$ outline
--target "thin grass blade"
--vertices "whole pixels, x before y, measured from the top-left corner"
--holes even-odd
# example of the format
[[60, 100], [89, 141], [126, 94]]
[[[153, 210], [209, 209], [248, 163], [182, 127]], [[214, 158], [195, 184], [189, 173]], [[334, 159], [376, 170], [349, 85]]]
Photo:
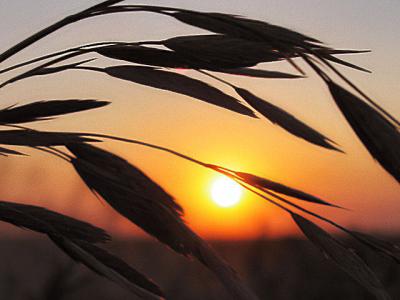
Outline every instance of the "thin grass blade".
[[83, 19], [90, 17], [93, 11], [98, 10], [106, 9], [112, 5], [122, 2], [124, 0], [108, 0], [84, 10], [78, 13], [72, 14], [32, 35], [0, 54], [0, 63], [12, 56], [43, 38], [59, 29]]
[[67, 100], [57, 100], [39, 101], [17, 107], [13, 106], [0, 110], [0, 123], [5, 124], [16, 124], [51, 119], [51, 117], [65, 114], [78, 112], [98, 108], [109, 104], [111, 102], [94, 100], [86, 100], [71, 99]]
[[101, 47], [94, 49], [95, 52], [106, 57], [140, 64], [157, 66], [171, 68], [188, 68], [190, 62], [180, 55], [172, 51], [165, 50], [154, 48], [146, 47], [138, 45], [110, 45], [112, 46]]
[[352, 231], [352, 235], [361, 242], [367, 245], [376, 251], [387, 257], [392, 259], [398, 263], [400, 263], [400, 246], [396, 244], [383, 240], [377, 238], [373, 236], [365, 234], [360, 232]]
[[24, 153], [14, 150], [2, 147], [0, 147], [0, 155], [6, 156], [11, 155], [25, 155]]
[[[37, 69], [33, 72], [29, 72], [26, 77], [24, 77], [18, 78], [20, 79], [18, 80], [27, 78], [32, 76], [36, 76], [49, 75], [66, 71], [74, 69], [79, 66], [81, 65], [96, 60], [94, 58], [88, 59], [87, 59], [77, 62], [54, 67], [50, 66]], [[73, 56], [77, 56], [81, 54], [79, 51], [75, 52], [65, 56], [69, 58]], [[61, 62], [66, 59], [64, 58], [59, 58], [60, 62]]]
[[82, 241], [73, 241], [62, 237], [50, 236], [54, 243], [58, 246], [74, 260], [83, 264], [96, 273], [112, 281], [143, 299], [149, 300], [164, 299], [161, 289], [149, 279], [131, 267], [119, 258], [96, 246]]
[[371, 155], [379, 162], [381, 166], [400, 183], [400, 136], [399, 129], [388, 120], [381, 114], [365, 102], [356, 96], [335, 83], [331, 81], [327, 81], [328, 86], [335, 102], [354, 131]]
[[82, 221], [37, 206], [14, 203], [10, 202], [0, 201], [0, 220], [6, 222], [10, 223], [16, 226], [26, 228], [38, 232], [60, 236], [61, 235], [67, 238], [79, 240], [84, 240], [91, 243], [104, 242], [110, 239], [109, 235], [104, 230]]
[[19, 130], [0, 130], [0, 144], [22, 146], [38, 147], [39, 146], [62, 146], [71, 143], [94, 142], [98, 142], [100, 141], [92, 138], [84, 137], [79, 134], [75, 133], [49, 132], [40, 131], [24, 129]]
[[232, 171], [230, 170], [233, 174], [241, 180], [250, 185], [260, 189], [270, 190], [275, 192], [299, 199], [305, 201], [313, 203], [325, 205], [330, 206], [339, 207], [319, 198], [310, 194], [304, 192], [273, 181], [249, 173]]
[[238, 100], [207, 84], [199, 80], [180, 74], [161, 70], [149, 67], [137, 66], [116, 66], [103, 69], [104, 72], [113, 77], [133, 82], [139, 84], [151, 87], [185, 95], [232, 111], [241, 114], [252, 117], [255, 117], [253, 111], [239, 102]]
[[260, 69], [244, 68], [237, 68], [233, 69], [214, 69], [213, 71], [229, 74], [245, 76], [258, 78], [279, 79], [295, 79], [304, 78], [304, 76], [298, 75], [282, 72], [276, 71], [272, 71]]
[[204, 65], [203, 69], [214, 69], [228, 69], [254, 66], [261, 62], [269, 62], [278, 61], [284, 59], [272, 46], [265, 43], [260, 43], [225, 35], [214, 34], [210, 35], [195, 35], [174, 37], [163, 41], [163, 45], [181, 55], [189, 58]]
[[356, 254], [354, 250], [348, 249], [337, 240], [335, 239], [315, 224], [297, 214], [292, 213], [292, 218], [296, 223], [308, 239], [343, 270], [372, 294], [375, 295], [376, 299], [383, 300], [387, 300], [392, 299], [385, 290], [382, 284], [375, 274], [361, 258]]
[[330, 61], [334, 62], [341, 65], [361, 71], [369, 73], [371, 73], [372, 72], [366, 69], [351, 63], [338, 58], [334, 56], [329, 54], [324, 54], [326, 55], [322, 55], [323, 58]]
[[295, 46], [305, 48], [323, 48], [320, 44], [321, 42], [313, 38], [304, 35], [289, 29], [256, 20], [247, 19], [242, 17], [219, 13], [210, 13], [183, 11], [176, 11], [178, 12], [166, 13], [184, 23], [213, 32], [227, 35], [233, 37], [258, 42], [266, 42], [272, 45], [282, 51], [287, 51]]
[[262, 99], [245, 89], [233, 86], [236, 92], [254, 109], [260, 113], [270, 121], [286, 130], [288, 132], [310, 143], [332, 150], [343, 152], [335, 146], [333, 141], [298, 119], [294, 116], [282, 109]]

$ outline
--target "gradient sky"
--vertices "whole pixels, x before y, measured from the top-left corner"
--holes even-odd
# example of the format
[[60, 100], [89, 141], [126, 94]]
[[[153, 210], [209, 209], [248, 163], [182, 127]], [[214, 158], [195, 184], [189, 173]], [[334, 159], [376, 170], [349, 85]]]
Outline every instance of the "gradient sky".
[[[227, 76], [222, 77], [287, 110], [336, 141], [346, 151], [345, 155], [324, 150], [293, 137], [264, 119], [255, 120], [182, 96], [116, 80], [88, 72], [67, 72], [56, 76], [28, 79], [0, 90], [0, 98], [4, 105], [49, 99], [88, 98], [112, 100], [112, 105], [94, 112], [67, 116], [52, 122], [42, 122], [38, 128], [53, 130], [71, 130], [96, 131], [139, 139], [169, 147], [204, 161], [263, 176], [320, 196], [339, 205], [351, 208], [351, 212], [317, 208], [316, 210], [346, 225], [370, 231], [400, 233], [400, 190], [398, 185], [367, 153], [335, 106], [322, 82], [310, 72], [309, 78], [298, 80], [266, 80]], [[400, 2], [396, 0], [366, 1], [362, 0], [342, 1], [255, 0], [248, 2], [227, 0], [213, 1], [146, 1], [151, 4], [239, 14], [287, 27], [315, 37], [334, 47], [342, 48], [371, 49], [372, 53], [349, 56], [348, 60], [373, 71], [371, 75], [350, 70], [344, 70], [360, 87], [396, 116], [400, 116], [399, 88], [400, 62], [397, 57], [400, 49], [399, 28]], [[210, 185], [217, 174], [163, 153], [135, 146], [105, 142], [104, 147], [123, 156], [146, 172], [170, 192], [184, 206], [188, 223], [202, 235], [211, 238], [250, 238], [262, 234], [281, 236], [297, 232], [289, 217], [257, 197], [246, 194], [239, 206], [227, 209], [218, 208], [211, 200], [209, 194]], [[5, 200], [47, 205], [60, 211], [78, 216], [120, 233], [137, 232], [134, 228], [89, 194], [69, 165], [55, 158], [36, 152], [29, 158], [1, 158], [0, 163], [3, 171], [1, 175], [0, 197]], [[130, 41], [162, 39], [173, 36], [203, 32], [168, 18], [146, 13], [114, 15], [83, 21], [58, 31], [5, 62], [3, 66], [58, 50], [90, 42], [111, 40]], [[94, 1], [0, 0], [0, 52], [51, 23], [98, 2]], [[261, 66], [270, 69], [294, 71], [284, 63]], [[206, 80], [210, 83], [232, 95], [232, 91], [219, 83]], [[205, 79], [188, 70], [186, 74]], [[107, 62], [103, 59], [99, 59], [99, 65]]]

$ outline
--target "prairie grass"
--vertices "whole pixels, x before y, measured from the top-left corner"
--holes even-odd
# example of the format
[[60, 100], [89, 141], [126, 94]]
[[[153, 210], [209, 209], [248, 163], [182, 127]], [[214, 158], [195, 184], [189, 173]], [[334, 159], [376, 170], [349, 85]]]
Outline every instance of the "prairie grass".
[[[366, 72], [364, 68], [342, 60], [335, 55], [366, 52], [349, 49], [336, 49], [327, 46], [315, 38], [269, 23], [221, 13], [202, 12], [177, 8], [146, 5], [124, 5], [122, 0], [109, 0], [69, 16], [22, 41], [0, 55], [0, 63], [63, 27], [91, 17], [120, 13], [148, 12], [172, 18], [182, 23], [206, 30], [213, 34], [181, 36], [159, 41], [143, 41], [121, 42], [103, 41], [47, 54], [0, 70], [0, 75], [27, 65], [32, 68], [0, 83], [0, 89], [38, 75], [44, 77], [65, 71], [86, 72], [99, 72], [103, 75], [148, 87], [183, 95], [229, 111], [233, 116], [240, 115], [256, 118], [258, 113], [290, 134], [321, 149], [345, 152], [333, 140], [286, 111], [258, 97], [250, 91], [219, 78], [215, 73], [262, 78], [301, 80], [312, 69], [326, 86], [346, 120], [370, 154], [395, 180], [400, 181], [400, 146], [399, 121], [361, 90], [335, 66], [339, 65]], [[173, 251], [186, 257], [195, 259], [213, 273], [224, 286], [232, 299], [258, 299], [255, 293], [243, 282], [238, 273], [213, 250], [211, 246], [189, 228], [183, 219], [184, 212], [178, 201], [151, 178], [127, 160], [99, 147], [103, 140], [112, 140], [144, 146], [166, 152], [229, 177], [245, 188], [286, 212], [308, 239], [338, 266], [378, 299], [391, 299], [380, 279], [356, 252], [312, 222], [310, 217], [334, 226], [373, 251], [400, 262], [399, 246], [349, 229], [328, 218], [303, 207], [301, 203], [284, 198], [288, 196], [317, 205], [338, 206], [319, 197], [281, 183], [239, 170], [232, 170], [219, 165], [211, 164], [164, 147], [137, 140], [95, 133], [38, 131], [20, 124], [36, 122], [71, 113], [99, 108], [107, 105], [109, 101], [93, 99], [42, 99], [26, 105], [5, 107], [0, 111], [0, 124], [4, 129], [0, 131], [0, 152], [3, 156], [24, 154], [12, 146], [24, 146], [54, 155], [71, 165], [90, 190], [109, 204], [114, 210]], [[163, 299], [166, 295], [159, 286], [119, 258], [98, 245], [110, 238], [102, 229], [41, 207], [2, 201], [0, 205], [0, 220], [44, 234], [71, 258], [143, 299]], [[200, 80], [174, 72], [175, 68], [191, 69], [202, 73], [234, 89], [240, 100]], [[253, 68], [260, 63], [266, 63], [284, 61], [293, 66], [293, 74]], [[97, 66], [95, 60], [98, 56], [123, 61], [124, 65]], [[335, 82], [337, 77], [347, 84], [348, 90]], [[306, 62], [307, 70], [299, 66], [298, 60]], [[77, 60], [82, 55], [92, 55], [91, 59]]]

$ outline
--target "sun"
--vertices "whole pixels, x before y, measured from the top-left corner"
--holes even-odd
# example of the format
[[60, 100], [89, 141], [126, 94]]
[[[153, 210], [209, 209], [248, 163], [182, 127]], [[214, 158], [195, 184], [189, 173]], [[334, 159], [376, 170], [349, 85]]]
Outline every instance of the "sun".
[[227, 207], [231, 207], [237, 204], [240, 200], [242, 195], [243, 189], [240, 185], [233, 180], [229, 178], [224, 176], [225, 177], [220, 177], [215, 180], [212, 184], [211, 189], [211, 198], [218, 206], [226, 208]]

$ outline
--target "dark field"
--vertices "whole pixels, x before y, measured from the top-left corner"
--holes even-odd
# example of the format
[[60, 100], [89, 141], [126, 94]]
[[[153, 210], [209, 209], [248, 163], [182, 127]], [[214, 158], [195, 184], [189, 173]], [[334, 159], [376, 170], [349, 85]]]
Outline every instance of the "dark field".
[[[328, 261], [307, 241], [287, 239], [277, 241], [259, 240], [251, 242], [217, 242], [213, 243], [218, 252], [236, 268], [261, 299], [309, 299], [374, 299], [332, 263]], [[93, 299], [100, 300], [137, 299], [135, 297], [113, 284], [89, 272], [85, 267], [74, 264], [50, 242], [44, 239], [35, 240], [0, 240], [1, 273], [0, 278], [0, 299], [12, 300], [17, 299], [42, 300]], [[109, 249], [122, 257], [133, 266], [153, 278], [164, 289], [168, 299], [231, 299], [213, 276], [196, 262], [188, 262], [162, 246], [150, 241], [120, 241], [109, 244]], [[377, 272], [394, 299], [400, 299], [400, 266], [379, 257], [365, 249], [359, 253]]]

